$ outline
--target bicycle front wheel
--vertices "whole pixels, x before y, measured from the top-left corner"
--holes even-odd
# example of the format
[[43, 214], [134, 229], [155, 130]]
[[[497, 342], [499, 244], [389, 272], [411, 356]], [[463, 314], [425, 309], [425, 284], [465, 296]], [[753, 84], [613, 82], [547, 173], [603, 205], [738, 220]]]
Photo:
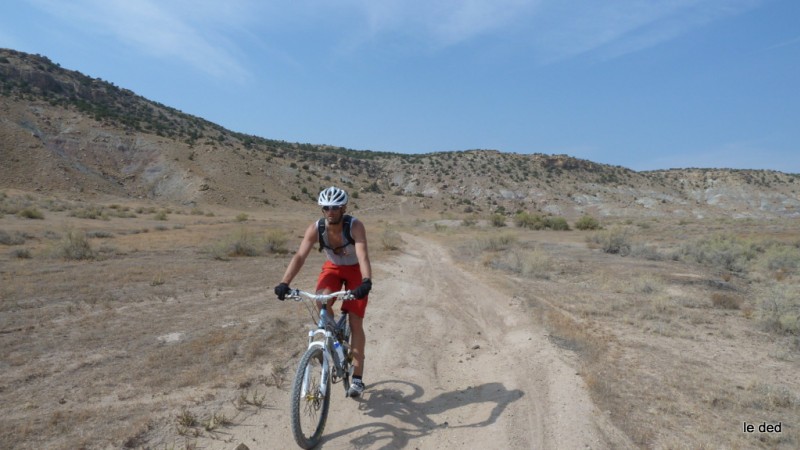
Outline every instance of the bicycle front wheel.
[[[323, 350], [318, 347], [312, 347], [307, 350], [301, 359], [293, 384], [291, 399], [291, 415], [292, 429], [296, 442], [301, 448], [308, 449], [315, 447], [321, 439], [330, 406], [331, 386], [330, 377], [323, 377]], [[323, 379], [327, 381], [323, 387]]]

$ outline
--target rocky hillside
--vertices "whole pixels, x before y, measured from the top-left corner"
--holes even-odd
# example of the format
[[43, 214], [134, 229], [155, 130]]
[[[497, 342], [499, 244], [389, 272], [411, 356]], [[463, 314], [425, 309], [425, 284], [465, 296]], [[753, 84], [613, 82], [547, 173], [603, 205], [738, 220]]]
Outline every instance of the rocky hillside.
[[572, 217], [587, 213], [600, 216], [661, 216], [800, 217], [800, 175], [772, 171], [695, 169], [637, 172], [621, 167], [604, 165], [563, 155], [522, 155], [480, 150], [412, 155], [352, 150], [334, 146], [291, 143], [242, 134], [144, 98], [108, 82], [65, 69], [45, 57], [0, 48], [0, 187], [79, 196], [85, 199], [113, 196], [151, 199], [180, 204], [224, 204], [241, 208], [280, 208], [312, 200], [322, 185], [341, 184], [353, 191], [358, 207], [421, 209], [461, 215], [483, 215], [497, 211], [511, 213], [520, 210]]

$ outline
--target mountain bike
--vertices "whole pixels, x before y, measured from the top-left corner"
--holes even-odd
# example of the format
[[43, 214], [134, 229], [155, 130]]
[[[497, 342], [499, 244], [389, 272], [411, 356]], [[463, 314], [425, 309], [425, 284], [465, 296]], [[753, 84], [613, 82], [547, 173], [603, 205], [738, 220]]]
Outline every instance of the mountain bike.
[[[350, 329], [347, 312], [342, 312], [337, 322], [324, 307], [320, 310], [316, 321], [316, 304], [305, 303], [317, 327], [308, 331], [308, 348], [301, 359], [292, 385], [291, 402], [291, 422], [293, 435], [298, 445], [305, 449], [313, 448], [320, 442], [325, 425], [330, 405], [332, 384], [342, 382], [347, 398], [350, 385], [350, 379], [353, 370], [352, 357], [349, 353]], [[350, 291], [341, 291], [328, 294], [314, 294], [294, 289], [285, 298], [297, 301], [307, 300], [324, 304], [328, 301], [334, 299], [345, 301], [354, 299]]]

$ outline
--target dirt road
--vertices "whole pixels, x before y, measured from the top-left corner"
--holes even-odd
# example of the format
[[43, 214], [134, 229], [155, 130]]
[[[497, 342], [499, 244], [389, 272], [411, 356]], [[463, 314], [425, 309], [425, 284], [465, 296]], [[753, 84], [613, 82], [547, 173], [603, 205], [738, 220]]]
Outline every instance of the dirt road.
[[[367, 316], [367, 358], [365, 376], [367, 391], [361, 400], [346, 399], [341, 385], [334, 385], [334, 396], [321, 448], [418, 449], [465, 448], [553, 448], [570, 449], [624, 447], [626, 442], [604, 419], [604, 415], [593, 406], [575, 369], [567, 363], [568, 356], [550, 343], [544, 330], [535, 325], [518, 300], [500, 294], [453, 264], [444, 248], [418, 236], [404, 235], [405, 249], [395, 260], [374, 267], [376, 282]], [[225, 431], [231, 436], [227, 443], [209, 442], [207, 448], [233, 449], [242, 442], [251, 449], [296, 448], [289, 425], [289, 391], [274, 389], [264, 403], [271, 405]]]

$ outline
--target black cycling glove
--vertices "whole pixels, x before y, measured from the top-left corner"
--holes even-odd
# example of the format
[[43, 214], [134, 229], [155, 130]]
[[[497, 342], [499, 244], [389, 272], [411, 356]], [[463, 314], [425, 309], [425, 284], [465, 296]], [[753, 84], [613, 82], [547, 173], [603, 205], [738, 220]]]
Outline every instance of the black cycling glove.
[[372, 287], [372, 281], [368, 278], [362, 279], [362, 284], [351, 292], [355, 299], [362, 299], [368, 295]]
[[288, 284], [282, 282], [274, 288], [274, 291], [277, 296], [279, 300], [283, 301], [288, 293], [289, 293], [291, 289], [290, 288]]

